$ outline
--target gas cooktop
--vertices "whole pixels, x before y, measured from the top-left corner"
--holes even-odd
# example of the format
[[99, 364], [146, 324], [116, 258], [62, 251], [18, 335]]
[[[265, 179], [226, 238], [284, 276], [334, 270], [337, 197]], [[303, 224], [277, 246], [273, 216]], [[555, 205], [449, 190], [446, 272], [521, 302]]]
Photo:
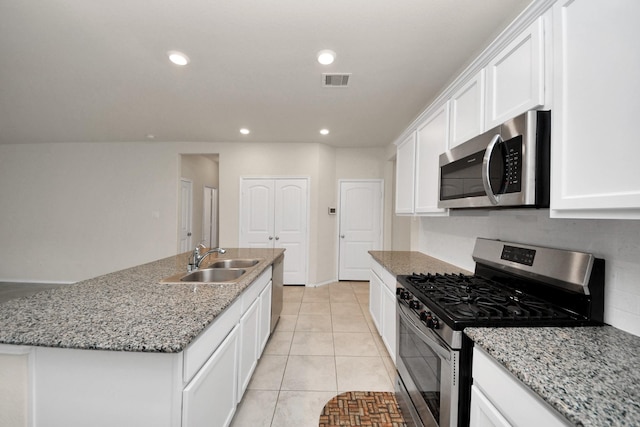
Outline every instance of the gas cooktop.
[[474, 255], [476, 266], [475, 275], [437, 274], [426, 274], [418, 273], [398, 276], [399, 287], [398, 294], [399, 300], [403, 300], [423, 318], [435, 319], [458, 331], [468, 326], [576, 326], [601, 324], [603, 315], [604, 261], [589, 254], [524, 245], [516, 245], [494, 240], [478, 239]]

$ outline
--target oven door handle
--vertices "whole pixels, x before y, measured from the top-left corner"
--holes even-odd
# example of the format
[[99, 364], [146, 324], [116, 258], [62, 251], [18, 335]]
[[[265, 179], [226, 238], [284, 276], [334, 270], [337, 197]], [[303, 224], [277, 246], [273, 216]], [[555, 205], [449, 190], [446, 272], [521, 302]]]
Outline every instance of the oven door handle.
[[397, 304], [399, 314], [403, 318], [416, 334], [428, 344], [432, 350], [438, 354], [438, 356], [448, 361], [451, 359], [451, 351], [447, 345], [441, 341], [441, 339], [434, 334], [431, 330], [427, 330], [434, 336], [432, 337], [428, 336], [418, 324], [414, 320], [411, 315], [413, 314], [405, 307], [401, 304]]
[[499, 143], [503, 142], [502, 138], [500, 134], [496, 134], [492, 139], [487, 147], [483, 160], [482, 171], [482, 180], [484, 189], [487, 196], [490, 202], [494, 205], [499, 205], [499, 197], [493, 191], [490, 180], [490, 169], [491, 157], [494, 147]]

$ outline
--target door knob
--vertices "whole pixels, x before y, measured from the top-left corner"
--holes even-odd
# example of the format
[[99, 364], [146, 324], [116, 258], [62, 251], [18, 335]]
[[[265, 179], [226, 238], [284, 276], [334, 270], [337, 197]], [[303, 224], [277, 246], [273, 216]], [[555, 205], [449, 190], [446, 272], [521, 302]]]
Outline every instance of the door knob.
[[277, 236], [274, 238], [277, 240], [279, 240], [279, 237]]
[[192, 236], [192, 234], [193, 233], [189, 232], [187, 234], [188, 237]]
[[273, 236], [269, 236], [268, 238], [269, 240], [273, 240]]
[[343, 234], [339, 236], [341, 237], [340, 238], [344, 239], [345, 237], [345, 235]]

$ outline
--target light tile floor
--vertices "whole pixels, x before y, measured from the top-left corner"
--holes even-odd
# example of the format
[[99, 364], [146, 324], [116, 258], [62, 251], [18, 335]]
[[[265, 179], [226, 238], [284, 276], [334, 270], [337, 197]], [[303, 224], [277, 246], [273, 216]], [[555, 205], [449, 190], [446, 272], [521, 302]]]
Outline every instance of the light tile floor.
[[284, 286], [284, 305], [281, 318], [263, 353], [232, 423], [232, 427], [317, 427], [321, 410], [328, 401], [338, 394], [348, 391], [393, 391], [394, 365], [377, 333], [368, 310], [369, 296], [369, 282], [339, 282], [317, 288]]

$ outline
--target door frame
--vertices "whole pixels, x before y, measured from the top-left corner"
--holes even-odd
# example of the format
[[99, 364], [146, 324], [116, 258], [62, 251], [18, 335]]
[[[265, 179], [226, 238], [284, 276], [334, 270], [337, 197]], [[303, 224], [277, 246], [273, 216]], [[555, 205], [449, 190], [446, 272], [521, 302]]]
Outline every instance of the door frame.
[[340, 281], [340, 244], [341, 222], [340, 224], [342, 210], [341, 199], [342, 184], [345, 183], [372, 182], [376, 182], [380, 183], [380, 187], [382, 194], [382, 199], [380, 209], [380, 221], [381, 251], [384, 246], [384, 228], [385, 196], [385, 190], [384, 179], [339, 179], [338, 182], [337, 196], [338, 210], [337, 215], [336, 238], [336, 280]]
[[[178, 237], [178, 247], [177, 254], [184, 252], [181, 244], [182, 240], [181, 231], [182, 219], [182, 183], [184, 182], [189, 184], [190, 192], [188, 201], [190, 218], [188, 218], [189, 224], [189, 228], [192, 228], [193, 224], [193, 182], [191, 179], [180, 177], [179, 196], [180, 203], [178, 205], [178, 231], [177, 229]], [[191, 248], [193, 245], [193, 235], [190, 229], [187, 236], [187, 248]]]

